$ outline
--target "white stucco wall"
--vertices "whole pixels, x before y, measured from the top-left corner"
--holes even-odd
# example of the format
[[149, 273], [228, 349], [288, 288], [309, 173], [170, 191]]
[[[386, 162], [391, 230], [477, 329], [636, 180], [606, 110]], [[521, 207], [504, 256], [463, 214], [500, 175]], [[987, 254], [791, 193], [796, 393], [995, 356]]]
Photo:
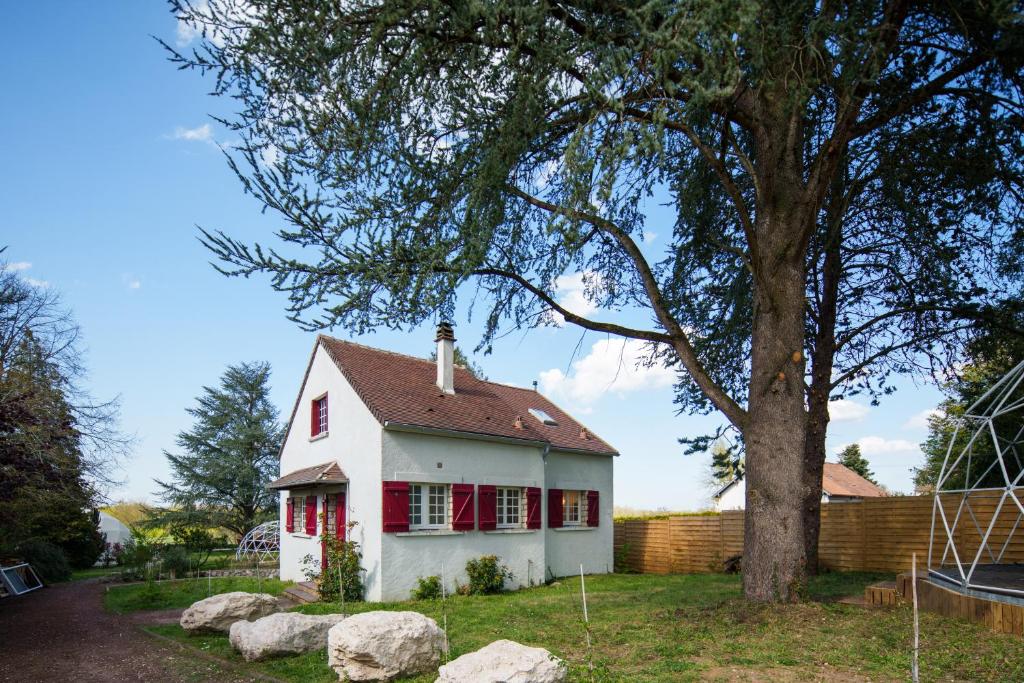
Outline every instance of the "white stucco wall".
[[[550, 574], [558, 577], [579, 573], [581, 562], [585, 573], [590, 574], [611, 572], [613, 568], [613, 479], [614, 456], [567, 453], [552, 450], [547, 457], [545, 492], [543, 498], [543, 515], [546, 538], [546, 566]], [[598, 527], [564, 527], [560, 529], [548, 529], [547, 524], [547, 492], [549, 488], [568, 490], [597, 490], [599, 494], [599, 506], [600, 520]]]
[[[447, 589], [452, 590], [456, 582], [467, 583], [465, 564], [470, 559], [492, 554], [499, 556], [515, 575], [507, 585], [511, 588], [544, 581], [544, 528], [537, 530], [511, 530], [451, 532], [411, 532], [407, 534], [384, 533], [382, 545], [383, 600], [406, 600], [417, 583], [417, 578], [440, 574], [443, 562]], [[383, 438], [383, 479], [388, 480], [429, 483], [466, 483], [516, 487], [544, 487], [544, 469], [540, 448], [441, 436], [385, 431]]]
[[[323, 348], [317, 348], [292, 426], [282, 452], [280, 470], [282, 474], [334, 460], [338, 462], [349, 479], [347, 490], [347, 519], [358, 523], [349, 537], [361, 544], [367, 596], [369, 600], [380, 600], [381, 555], [380, 536], [382, 507], [380, 478], [381, 426], [358, 397]], [[281, 540], [280, 568], [283, 580], [303, 581], [301, 559], [308, 554], [320, 558], [319, 540], [303, 533], [285, 533], [286, 500], [290, 493], [284, 490], [280, 500]], [[311, 401], [328, 392], [328, 432], [326, 437], [310, 439]], [[294, 495], [322, 493], [324, 489], [314, 491], [296, 490]]]

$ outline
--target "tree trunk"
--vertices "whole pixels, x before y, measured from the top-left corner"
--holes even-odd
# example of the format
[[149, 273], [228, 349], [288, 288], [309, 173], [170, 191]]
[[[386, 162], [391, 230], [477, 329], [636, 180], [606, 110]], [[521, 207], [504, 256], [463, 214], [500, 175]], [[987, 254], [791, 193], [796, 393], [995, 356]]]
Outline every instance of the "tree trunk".
[[836, 349], [835, 338], [839, 285], [842, 273], [840, 246], [844, 197], [842, 192], [845, 169], [845, 161], [841, 171], [837, 173], [826, 210], [829, 231], [823, 246], [822, 278], [816, 333], [810, 341], [812, 370], [807, 398], [808, 414], [804, 452], [804, 500], [802, 508], [804, 516], [805, 550], [808, 573], [816, 574], [819, 567], [818, 549], [820, 534], [823, 467], [826, 456], [826, 436], [830, 418], [828, 409]]
[[746, 502], [743, 580], [745, 597], [753, 601], [794, 601], [805, 576], [804, 497], [803, 475], [806, 416], [804, 405], [805, 277], [804, 253], [796, 247], [799, 222], [793, 218], [794, 211], [767, 220], [758, 226], [759, 276], [755, 289], [748, 419], [744, 429], [746, 452]]

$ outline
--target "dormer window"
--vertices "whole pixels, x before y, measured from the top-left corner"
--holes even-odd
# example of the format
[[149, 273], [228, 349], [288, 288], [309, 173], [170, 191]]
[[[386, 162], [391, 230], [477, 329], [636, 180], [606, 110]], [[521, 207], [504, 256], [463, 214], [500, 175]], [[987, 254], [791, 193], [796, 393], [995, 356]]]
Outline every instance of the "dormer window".
[[527, 411], [534, 417], [542, 423], [549, 426], [557, 426], [558, 422], [542, 409], [531, 408]]
[[328, 432], [328, 398], [326, 394], [321, 397], [313, 400], [311, 407], [311, 437], [315, 437]]

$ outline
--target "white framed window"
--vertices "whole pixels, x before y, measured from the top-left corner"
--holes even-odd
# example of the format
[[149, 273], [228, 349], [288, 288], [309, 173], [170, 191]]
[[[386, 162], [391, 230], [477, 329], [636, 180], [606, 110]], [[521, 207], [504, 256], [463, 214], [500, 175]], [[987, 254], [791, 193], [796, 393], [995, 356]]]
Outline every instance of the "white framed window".
[[496, 491], [497, 501], [497, 512], [496, 527], [501, 528], [517, 528], [522, 526], [522, 488], [508, 488], [498, 487]]
[[577, 490], [565, 490], [563, 493], [563, 526], [579, 526], [583, 524], [585, 520], [585, 509], [584, 505], [585, 497], [585, 493]]
[[448, 527], [449, 487], [444, 484], [409, 484], [409, 523], [410, 529], [439, 529]]
[[292, 498], [293, 504], [293, 533], [305, 534], [305, 514], [306, 510], [305, 501], [305, 497], [300, 496]]
[[326, 395], [314, 401], [314, 406], [316, 422], [316, 427], [313, 434], [314, 436], [328, 432], [328, 403], [327, 396]]

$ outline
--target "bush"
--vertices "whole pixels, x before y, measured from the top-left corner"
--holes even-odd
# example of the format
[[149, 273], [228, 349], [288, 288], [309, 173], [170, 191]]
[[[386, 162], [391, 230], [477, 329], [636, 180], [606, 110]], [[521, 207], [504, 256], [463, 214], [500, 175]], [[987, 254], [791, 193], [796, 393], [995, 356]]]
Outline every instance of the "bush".
[[503, 591], [505, 581], [513, 578], [512, 572], [505, 566], [499, 564], [499, 558], [494, 555], [489, 555], [470, 560], [466, 563], [466, 571], [469, 578], [468, 593], [474, 595], [494, 594]]
[[188, 554], [192, 556], [189, 571], [201, 568], [205, 565], [212, 551], [217, 545], [217, 540], [208, 529], [196, 526], [177, 525], [172, 527], [170, 532], [172, 537], [184, 550]]
[[144, 534], [133, 531], [132, 538], [128, 540], [124, 546], [120, 557], [121, 573], [123, 579], [127, 581], [134, 581], [146, 579], [149, 565], [156, 555], [156, 546], [148, 541]]
[[181, 578], [187, 576], [194, 568], [190, 555], [184, 546], [166, 546], [159, 551], [158, 558], [162, 566], [160, 570], [164, 573], [173, 573], [175, 577]]
[[423, 577], [417, 579], [418, 586], [411, 591], [411, 598], [417, 600], [428, 600], [441, 598], [442, 594], [441, 578], [437, 574], [423, 578]]
[[64, 551], [59, 547], [46, 541], [34, 539], [30, 539], [21, 543], [17, 548], [18, 555], [25, 561], [29, 563], [43, 582], [51, 583], [68, 580], [71, 575], [71, 569]]
[[[364, 599], [363, 589], [360, 546], [357, 542], [342, 540], [328, 533], [326, 523], [321, 526], [325, 530], [321, 537], [321, 541], [326, 548], [327, 567], [320, 567], [320, 562], [308, 554], [303, 560], [303, 571], [307, 578], [317, 583], [321, 600], [327, 602], [340, 601], [339, 580], [344, 584], [343, 596], [345, 601], [360, 601]], [[356, 523], [351, 521], [348, 525], [349, 537]]]

